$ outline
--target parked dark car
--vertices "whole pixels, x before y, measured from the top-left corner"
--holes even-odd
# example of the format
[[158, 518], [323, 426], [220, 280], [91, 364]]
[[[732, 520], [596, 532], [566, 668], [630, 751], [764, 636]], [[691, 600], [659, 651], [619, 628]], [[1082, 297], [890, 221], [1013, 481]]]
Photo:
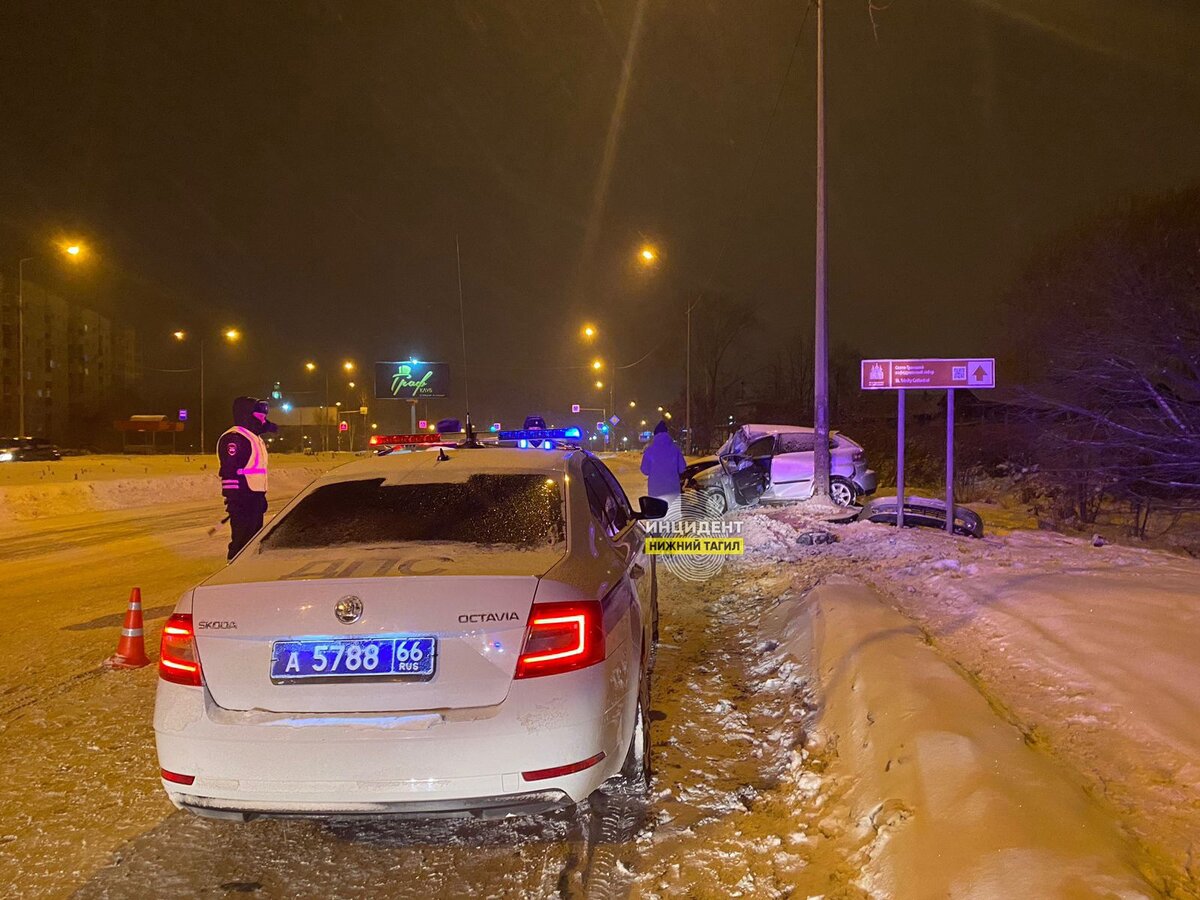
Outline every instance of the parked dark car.
[[59, 449], [47, 439], [34, 437], [9, 437], [0, 439], [0, 462], [39, 461], [48, 461], [59, 460], [61, 456]]

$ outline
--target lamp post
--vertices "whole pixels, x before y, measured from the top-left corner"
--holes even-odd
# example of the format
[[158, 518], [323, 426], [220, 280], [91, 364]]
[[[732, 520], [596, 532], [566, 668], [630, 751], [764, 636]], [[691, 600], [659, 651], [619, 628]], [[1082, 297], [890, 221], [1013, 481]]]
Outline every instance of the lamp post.
[[[199, 452], [205, 452], [206, 444], [206, 421], [205, 414], [206, 392], [205, 365], [205, 339], [202, 333], [198, 341], [199, 358], [200, 408]], [[242, 333], [236, 328], [227, 328], [221, 331], [221, 335], [226, 341], [233, 343], [240, 339]], [[180, 342], [187, 340], [189, 334], [183, 330], [177, 330], [172, 333], [174, 338]]]
[[[685, 423], [684, 427], [687, 436], [684, 447], [684, 452], [689, 454], [694, 451], [693, 433], [691, 425], [691, 411], [692, 407], [691, 396], [691, 318], [693, 309], [698, 305], [703, 296], [698, 294], [695, 300], [691, 301], [686, 308], [685, 341]], [[645, 244], [639, 250], [637, 256], [639, 262], [644, 268], [649, 269], [657, 267], [660, 261], [660, 253], [653, 245]]]
[[[328, 412], [330, 408], [329, 397], [329, 366], [324, 366], [323, 370], [324, 380], [324, 411], [321, 424], [322, 452], [327, 451], [329, 446], [328, 433]], [[356, 371], [356, 365], [353, 361], [347, 360], [342, 363], [342, 370], [348, 374]], [[304, 365], [305, 370], [310, 374], [315, 373], [318, 368], [317, 362], [307, 361]]]
[[[829, 498], [831, 474], [831, 462], [829, 436], [827, 285], [827, 228], [825, 86], [824, 0], [816, 0], [817, 23], [816, 52], [816, 237], [814, 329], [814, 494], [819, 497]], [[952, 511], [948, 511], [948, 517], [952, 517]]]
[[[19, 259], [18, 266], [18, 297], [17, 301], [18, 323], [18, 437], [24, 437], [26, 428], [25, 407], [26, 376], [24, 358], [24, 305], [23, 301], [24, 267], [25, 263], [35, 261], [38, 257], [31, 256]], [[75, 243], [63, 247], [64, 252], [73, 259], [79, 259], [82, 253], [82, 245]]]

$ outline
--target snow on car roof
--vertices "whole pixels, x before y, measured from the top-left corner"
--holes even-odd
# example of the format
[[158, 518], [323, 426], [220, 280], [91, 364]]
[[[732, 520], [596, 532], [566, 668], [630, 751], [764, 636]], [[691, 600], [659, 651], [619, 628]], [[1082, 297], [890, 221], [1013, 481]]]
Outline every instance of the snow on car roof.
[[450, 482], [464, 480], [475, 474], [544, 474], [548, 476], [566, 474], [567, 460], [579, 450], [572, 448], [548, 450], [485, 446], [481, 448], [442, 447], [447, 460], [440, 461], [437, 447], [408, 453], [401, 452], [364, 458], [334, 469], [320, 479], [317, 483], [327, 483], [383, 476], [387, 482]]
[[[781, 424], [745, 424], [740, 427], [752, 433], [759, 434], [796, 433], [814, 433], [815, 429], [811, 427]], [[838, 430], [831, 430], [829, 434], [834, 435], [840, 434]]]

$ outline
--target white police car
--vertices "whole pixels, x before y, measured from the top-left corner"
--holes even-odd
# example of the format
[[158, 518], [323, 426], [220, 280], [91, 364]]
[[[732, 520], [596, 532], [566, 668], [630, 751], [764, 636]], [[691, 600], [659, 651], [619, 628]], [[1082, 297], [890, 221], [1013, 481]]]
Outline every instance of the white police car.
[[583, 801], [609, 778], [644, 786], [649, 767], [649, 666], [657, 616], [655, 573], [638, 520], [664, 514], [663, 502], [645, 497], [635, 512], [615, 478], [596, 457], [560, 442], [577, 431], [503, 432], [497, 446], [455, 446], [372, 457], [333, 470], [300, 494], [224, 569], [184, 595], [164, 628], [154, 723], [163, 785], [176, 806], [214, 817], [383, 813], [500, 815], [542, 811]]

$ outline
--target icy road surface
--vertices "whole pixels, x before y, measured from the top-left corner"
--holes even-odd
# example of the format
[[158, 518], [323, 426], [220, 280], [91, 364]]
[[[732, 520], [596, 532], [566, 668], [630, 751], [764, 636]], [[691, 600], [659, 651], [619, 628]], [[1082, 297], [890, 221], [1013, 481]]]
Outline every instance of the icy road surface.
[[[662, 577], [662, 638], [653, 688], [654, 783], [648, 803], [610, 794], [580, 813], [508, 822], [260, 821], [242, 825], [202, 820], [173, 810], [158, 785], [150, 723], [155, 671], [104, 672], [97, 666], [113, 650], [130, 585], [142, 586], [152, 657], [160, 627], [179, 593], [222, 563], [224, 532], [209, 536], [213, 505], [179, 505], [162, 509], [63, 516], [0, 532], [6, 623], [0, 646], [0, 891], [6, 896], [161, 896], [614, 897], [1129, 897], [1196, 896], [1188, 854], [1200, 817], [1195, 780], [1181, 762], [1191, 732], [1130, 695], [1181, 666], [1181, 633], [1143, 671], [1131, 653], [1106, 670], [1041, 616], [1062, 617], [1080, 596], [1113, 605], [1125, 577], [1123, 606], [1150, 578], [1160, 585], [1148, 610], [1168, 609], [1180, 630], [1197, 626], [1187, 615], [1189, 563], [1115, 548], [1108, 558], [1037, 533], [981, 543], [858, 525], [835, 529], [836, 545], [798, 546], [795, 536], [808, 525], [787, 511], [746, 515], [747, 558], [704, 585]], [[1095, 744], [1107, 733], [1123, 736], [1131, 719], [1152, 743], [1124, 774]], [[1087, 716], [1109, 682], [1092, 683], [1094, 670], [1126, 685], [1108, 712], [1079, 732], [1066, 715]], [[1171, 699], [1196, 722], [1199, 700], [1181, 685]], [[1120, 621], [1123, 637], [1135, 642], [1146, 623], [1131, 615]], [[952, 666], [942, 651], [963, 660], [966, 673]], [[1093, 621], [1089, 641], [1107, 632]], [[1166, 797], [1179, 807], [1163, 816]]]

